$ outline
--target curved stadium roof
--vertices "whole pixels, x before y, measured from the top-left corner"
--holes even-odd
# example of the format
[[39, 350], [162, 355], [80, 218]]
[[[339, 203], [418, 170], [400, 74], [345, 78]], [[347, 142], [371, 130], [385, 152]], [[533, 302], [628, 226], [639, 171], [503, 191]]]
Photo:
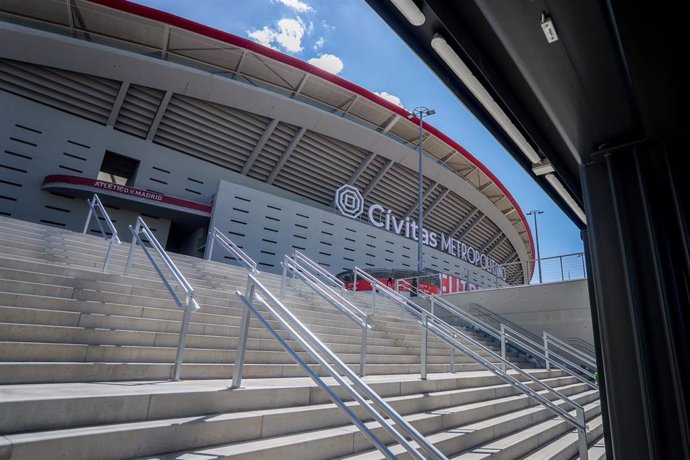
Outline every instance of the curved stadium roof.
[[[417, 148], [419, 119], [408, 119], [409, 112], [363, 88], [304, 62], [253, 42], [170, 14], [129, 2], [117, 0], [72, 0], [70, 9], [66, 0], [16, 1], [3, 2], [0, 15], [9, 20], [55, 30], [94, 42], [125, 49], [202, 70], [276, 93], [310, 105], [364, 126], [413, 149]], [[207, 160], [294, 192], [328, 206], [338, 185], [348, 181], [364, 190], [368, 202], [380, 202], [411, 218], [416, 216], [416, 171], [361, 148], [305, 130], [258, 117], [247, 121], [248, 131], [255, 133], [248, 141], [248, 154], [239, 162], [215, 155], [212, 146], [198, 147], [186, 146], [171, 134], [166, 137], [162, 125], [153, 141], [181, 151], [202, 150], [193, 152]], [[519, 262], [519, 253], [497, 223], [450, 187], [425, 177], [425, 225], [464, 240], [503, 263]], [[489, 200], [508, 222], [523, 244], [528, 259], [534, 259], [534, 249], [532, 237], [523, 212], [505, 186], [478, 160], [457, 143], [431, 125], [424, 123], [423, 149], [435, 163], [449, 170]], [[298, 144], [294, 150], [303, 152], [307, 163], [317, 164], [319, 155], [336, 153], [342, 165], [329, 170], [329, 186], [300, 188], [284, 169], [308, 167], [281, 161], [279, 152], [270, 159], [271, 146], [284, 151], [290, 143]], [[128, 123], [125, 116], [115, 128], [139, 136], [150, 127], [133, 113]], [[148, 100], [155, 107], [164, 97], [140, 88], [139, 100]], [[167, 112], [191, 103], [181, 95], [172, 95]], [[184, 128], [173, 125], [173, 116], [161, 124], [171, 123], [169, 133]], [[512, 279], [522, 281], [522, 270], [516, 270]], [[279, 168], [270, 169], [270, 162], [278, 163]], [[136, 103], [131, 102], [130, 109], [136, 113]], [[255, 147], [263, 142], [262, 150]]]

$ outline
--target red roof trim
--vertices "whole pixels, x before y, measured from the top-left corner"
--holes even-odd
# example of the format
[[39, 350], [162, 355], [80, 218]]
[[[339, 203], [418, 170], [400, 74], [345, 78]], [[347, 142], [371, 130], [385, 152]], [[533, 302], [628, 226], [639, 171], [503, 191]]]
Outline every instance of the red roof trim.
[[[120, 0], [89, 0], [94, 3], [164, 23], [246, 49], [286, 64], [319, 77], [368, 99], [406, 118], [410, 114], [406, 110], [384, 99], [370, 91], [344, 79], [316, 67], [306, 62], [261, 45], [250, 40], [197, 23], [175, 15], [128, 1]], [[476, 158], [459, 144], [426, 122], [425, 129], [459, 152], [491, 179], [507, 197], [516, 209], [526, 228], [529, 238], [532, 253], [534, 258], [534, 244], [530, 228], [523, 212], [512, 195], [494, 174]], [[419, 120], [414, 116], [411, 120], [418, 124]]]

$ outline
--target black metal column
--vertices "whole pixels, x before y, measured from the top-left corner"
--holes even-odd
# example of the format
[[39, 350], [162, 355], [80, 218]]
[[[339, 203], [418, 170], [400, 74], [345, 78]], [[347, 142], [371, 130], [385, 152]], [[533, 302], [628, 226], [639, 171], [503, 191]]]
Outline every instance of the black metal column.
[[668, 136], [614, 149], [593, 156], [594, 161], [582, 167], [581, 173], [588, 224], [587, 234], [595, 308], [594, 320], [598, 325], [598, 352], [605, 390], [603, 401], [610, 424], [607, 438], [609, 453], [616, 459], [690, 459], [690, 260], [688, 222], [690, 216], [687, 171], [682, 165], [687, 149], [681, 145], [680, 136]]

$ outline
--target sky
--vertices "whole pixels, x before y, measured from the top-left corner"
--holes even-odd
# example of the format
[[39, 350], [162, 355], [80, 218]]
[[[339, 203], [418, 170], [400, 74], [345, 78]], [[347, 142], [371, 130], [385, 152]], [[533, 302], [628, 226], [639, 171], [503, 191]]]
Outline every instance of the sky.
[[[436, 114], [425, 120], [462, 145], [490, 169], [509, 190], [525, 213], [534, 209], [544, 211], [538, 218], [540, 250], [542, 257], [581, 252], [583, 247], [578, 229], [490, 134], [412, 51], [363, 0], [136, 0], [141, 4], [165, 11], [223, 31], [249, 39], [315, 65], [378, 94], [410, 111], [416, 106], [425, 106], [435, 110]], [[527, 216], [534, 235], [533, 217]]]

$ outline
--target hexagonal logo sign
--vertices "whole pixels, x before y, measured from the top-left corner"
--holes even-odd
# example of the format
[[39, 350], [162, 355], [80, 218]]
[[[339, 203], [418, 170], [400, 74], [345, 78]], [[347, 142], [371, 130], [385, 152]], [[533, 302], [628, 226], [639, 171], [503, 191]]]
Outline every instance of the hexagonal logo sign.
[[363, 213], [364, 207], [364, 200], [358, 189], [350, 185], [344, 185], [336, 190], [335, 201], [336, 206], [343, 215], [354, 219], [358, 218]]

